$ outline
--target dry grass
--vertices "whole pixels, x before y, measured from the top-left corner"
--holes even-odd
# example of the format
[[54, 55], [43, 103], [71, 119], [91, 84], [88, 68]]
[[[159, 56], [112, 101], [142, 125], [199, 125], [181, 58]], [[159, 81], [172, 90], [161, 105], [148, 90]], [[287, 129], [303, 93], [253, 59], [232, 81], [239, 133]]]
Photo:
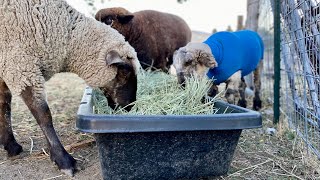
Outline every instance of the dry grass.
[[118, 114], [141, 115], [180, 115], [203, 114], [213, 114], [217, 111], [214, 107], [214, 103], [218, 97], [212, 98], [204, 98], [211, 86], [212, 81], [208, 79], [200, 79], [191, 78], [187, 79], [185, 88], [183, 88], [177, 83], [177, 79], [175, 76], [161, 72], [142, 72], [138, 74], [138, 81], [137, 100], [130, 105], [133, 105], [132, 109], [128, 112], [122, 108], [115, 110], [109, 108], [107, 101], [103, 94], [99, 90], [95, 90], [93, 101], [94, 101], [96, 114]]

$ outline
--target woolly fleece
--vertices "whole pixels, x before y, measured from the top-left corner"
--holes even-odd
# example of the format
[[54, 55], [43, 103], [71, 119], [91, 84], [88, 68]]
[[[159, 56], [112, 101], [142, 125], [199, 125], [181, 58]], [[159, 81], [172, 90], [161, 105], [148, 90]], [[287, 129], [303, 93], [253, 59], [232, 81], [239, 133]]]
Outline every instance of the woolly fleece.
[[[126, 40], [133, 46], [137, 53], [138, 58], [143, 68], [146, 69], [151, 67], [167, 71], [172, 63], [174, 51], [190, 42], [192, 34], [191, 30], [187, 23], [180, 17], [176, 15], [152, 10], [145, 10], [132, 13], [125, 9], [120, 7], [116, 7], [112, 8], [107, 8], [99, 10], [94, 17], [100, 21], [105, 22], [105, 20], [108, 16], [117, 17], [117, 18], [113, 19], [112, 27], [124, 35]], [[124, 16], [129, 16], [134, 15], [133, 19], [126, 23], [120, 22], [119, 17]]]
[[61, 72], [71, 72], [76, 74], [83, 78], [90, 87], [103, 87], [114, 78], [117, 72], [115, 67], [107, 66], [105, 60], [106, 54], [112, 50], [116, 50], [123, 59], [132, 59], [134, 67], [137, 69], [139, 65], [135, 50], [125, 41], [123, 36], [109, 26], [84, 16], [62, 0], [0, 0], [0, 78], [5, 81], [12, 93], [18, 95], [28, 86], [35, 86], [37, 93], [44, 93], [44, 82], [49, 79], [55, 74]]

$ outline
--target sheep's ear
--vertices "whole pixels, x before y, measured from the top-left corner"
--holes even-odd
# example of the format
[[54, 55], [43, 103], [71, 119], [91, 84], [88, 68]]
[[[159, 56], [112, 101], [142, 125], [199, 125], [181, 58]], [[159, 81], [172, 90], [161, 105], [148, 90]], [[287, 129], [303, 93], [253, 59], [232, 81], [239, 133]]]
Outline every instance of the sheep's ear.
[[208, 60], [205, 61], [205, 66], [211, 68], [217, 67], [218, 65], [216, 61], [213, 56], [210, 56]]
[[216, 60], [213, 56], [210, 56], [208, 63], [207, 62], [207, 67], [213, 68], [218, 67], [218, 64]]
[[173, 58], [174, 57], [178, 54], [178, 50], [175, 50], [173, 54]]
[[106, 64], [109, 65], [121, 64], [125, 64], [125, 63], [121, 58], [118, 52], [117, 52], [113, 50], [111, 51], [107, 54], [105, 61], [106, 59]]
[[126, 24], [132, 20], [134, 16], [133, 14], [129, 14], [127, 15], [118, 15], [117, 17], [118, 21], [122, 24]]

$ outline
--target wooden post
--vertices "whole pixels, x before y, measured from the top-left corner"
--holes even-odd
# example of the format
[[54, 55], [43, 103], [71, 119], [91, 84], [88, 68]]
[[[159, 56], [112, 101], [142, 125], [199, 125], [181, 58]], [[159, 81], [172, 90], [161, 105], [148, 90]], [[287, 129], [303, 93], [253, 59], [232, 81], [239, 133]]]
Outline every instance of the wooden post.
[[240, 30], [244, 29], [243, 20], [243, 15], [238, 15], [237, 20], [237, 30]]
[[259, 0], [247, 0], [247, 17], [245, 25], [245, 28], [250, 30], [257, 31], [258, 27], [259, 8]]
[[[253, 31], [257, 31], [258, 27], [259, 8], [259, 0], [247, 0], [247, 16], [245, 24], [245, 29], [251, 30]], [[247, 87], [251, 88], [249, 89], [254, 89], [253, 74], [254, 73], [251, 73], [244, 77], [245, 79], [246, 84], [247, 82]], [[260, 67], [262, 66], [260, 62], [259, 68]]]

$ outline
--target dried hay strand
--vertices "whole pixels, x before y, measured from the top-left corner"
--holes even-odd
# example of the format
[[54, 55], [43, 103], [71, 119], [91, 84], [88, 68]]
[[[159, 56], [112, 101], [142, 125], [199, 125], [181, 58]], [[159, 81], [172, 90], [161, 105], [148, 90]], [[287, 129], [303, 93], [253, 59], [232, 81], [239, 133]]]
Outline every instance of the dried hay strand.
[[177, 83], [177, 77], [163, 72], [140, 72], [138, 75], [138, 79], [137, 100], [131, 105], [133, 105], [132, 109], [128, 112], [121, 108], [114, 110], [108, 107], [107, 101], [103, 94], [97, 89], [94, 90], [93, 102], [94, 104], [95, 113], [100, 114], [117, 114], [140, 115], [184, 115], [207, 114], [213, 114], [217, 111], [214, 107], [214, 104], [218, 97], [210, 98], [205, 96], [212, 84], [212, 80], [204, 78], [203, 79], [191, 78], [186, 79], [186, 85], [184, 89]]

